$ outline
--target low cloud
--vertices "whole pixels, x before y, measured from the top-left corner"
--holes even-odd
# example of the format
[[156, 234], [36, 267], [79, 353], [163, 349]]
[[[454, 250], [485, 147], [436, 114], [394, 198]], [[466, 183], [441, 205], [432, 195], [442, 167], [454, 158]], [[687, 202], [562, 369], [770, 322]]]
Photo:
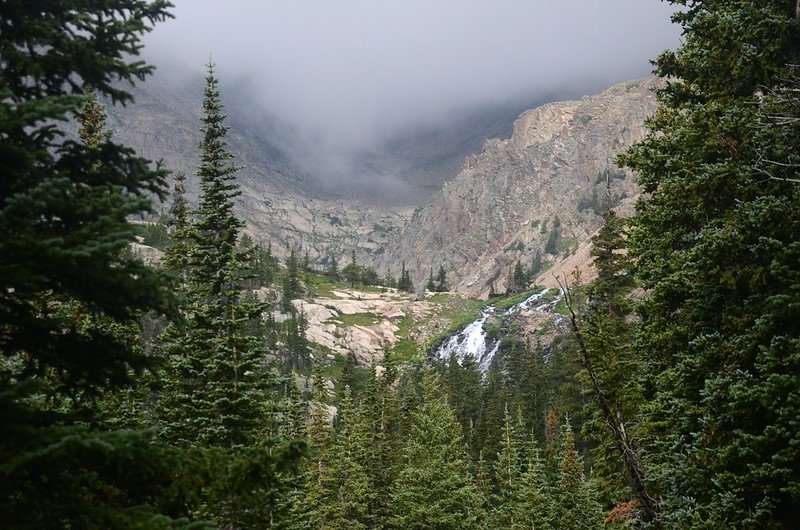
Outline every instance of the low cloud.
[[225, 84], [246, 89], [253, 101], [291, 126], [307, 145], [313, 145], [321, 161], [329, 157], [337, 172], [345, 171], [347, 154], [368, 149], [406, 131], [432, 126], [466, 109], [534, 99], [546, 94], [591, 92], [617, 82], [649, 74], [651, 61], [660, 51], [678, 44], [679, 30], [669, 22], [671, 7], [654, 0], [228, 0], [174, 0], [176, 19], [160, 25], [147, 39], [147, 57], [164, 69], [179, 63], [200, 73], [211, 55]]

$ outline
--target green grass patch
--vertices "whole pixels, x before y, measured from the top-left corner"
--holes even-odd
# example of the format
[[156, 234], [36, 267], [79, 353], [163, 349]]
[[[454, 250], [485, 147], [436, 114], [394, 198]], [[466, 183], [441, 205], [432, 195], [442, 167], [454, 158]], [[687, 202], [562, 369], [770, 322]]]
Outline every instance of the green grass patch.
[[340, 290], [346, 288], [345, 284], [335, 281], [324, 275], [316, 273], [309, 273], [303, 276], [303, 280], [308, 290], [308, 295], [312, 297], [323, 297], [335, 299], [340, 298], [334, 294], [334, 290]]
[[386, 288], [382, 286], [369, 286], [358, 284], [353, 288], [346, 282], [338, 280], [334, 280], [327, 276], [319, 273], [304, 273], [301, 277], [305, 284], [308, 290], [309, 297], [322, 297], [334, 299], [340, 299], [341, 297], [335, 294], [334, 291], [353, 290], [368, 293], [379, 294], [386, 291]]
[[561, 298], [555, 306], [553, 310], [554, 313], [564, 316], [569, 316], [570, 314], [569, 310], [566, 303], [565, 299]]
[[405, 363], [419, 358], [423, 351], [423, 348], [417, 343], [411, 339], [407, 338], [403, 338], [398, 341], [391, 350], [392, 358], [397, 362]]

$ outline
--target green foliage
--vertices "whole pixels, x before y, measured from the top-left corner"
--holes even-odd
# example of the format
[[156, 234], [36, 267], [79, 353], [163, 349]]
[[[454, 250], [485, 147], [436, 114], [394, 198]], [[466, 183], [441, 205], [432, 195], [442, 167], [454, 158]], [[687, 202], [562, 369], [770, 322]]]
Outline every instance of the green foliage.
[[292, 301], [300, 296], [303, 291], [301, 287], [299, 276], [300, 268], [295, 251], [291, 250], [290, 254], [286, 262], [286, 270], [283, 278], [282, 285], [281, 308], [284, 313], [292, 313], [295, 309]]
[[423, 377], [423, 391], [421, 408], [412, 414], [412, 430], [402, 453], [403, 466], [393, 487], [391, 496], [392, 508], [391, 525], [398, 528], [415, 529], [440, 528], [445, 529], [480, 528], [484, 516], [482, 509], [483, 501], [472, 480], [468, 456], [464, 449], [459, 426], [440, 388], [435, 374], [428, 370]]
[[244, 266], [246, 278], [244, 278], [246, 287], [251, 288], [255, 288], [269, 286], [275, 281], [279, 268], [279, 264], [277, 258], [272, 253], [271, 243], [268, 243], [266, 248], [262, 245], [255, 242], [246, 234], [243, 234], [240, 239], [238, 252], [247, 259]]
[[[135, 232], [127, 219], [151, 212], [150, 196], [163, 196], [166, 173], [112, 140], [105, 124], [105, 113], [95, 96], [108, 97], [113, 103], [132, 100], [120, 81], [141, 81], [153, 68], [137, 59], [142, 35], [169, 15], [166, 1], [108, 0], [99, 14], [95, 2], [68, 0], [45, 6], [25, 1], [4, 2], [0, 9], [3, 30], [0, 34], [0, 172], [4, 176], [0, 197], [0, 383], [1, 460], [0, 525], [10, 528], [105, 528], [112, 527], [169, 528], [188, 527], [181, 505], [171, 504], [169, 488], [173, 453], [151, 445], [148, 436], [140, 432], [104, 430], [94, 420], [99, 411], [94, 398], [120, 390], [153, 361], [127, 331], [136, 328], [139, 315], [148, 311], [167, 311], [171, 303], [161, 287], [161, 273], [144, 266], [127, 250]], [[64, 123], [74, 114], [79, 118], [79, 141], [67, 139]], [[93, 87], [86, 95], [82, 86]]]
[[[245, 292], [246, 269], [253, 249], [252, 244], [237, 245], [241, 223], [233, 213], [234, 199], [240, 191], [233, 177], [237, 168], [228, 163], [232, 155], [225, 150], [226, 127], [213, 67], [209, 66], [205, 92], [200, 168], [201, 194], [194, 220], [185, 231], [188, 241], [175, 240], [177, 244], [185, 244], [189, 252], [182, 265], [185, 269], [183, 319], [171, 325], [162, 337], [162, 351], [165, 356], [165, 371], [157, 410], [159, 439], [175, 447], [193, 447], [203, 462], [197, 471], [202, 479], [203, 495], [192, 502], [195, 515], [212, 519], [216, 525], [237, 528], [265, 528], [277, 525], [292, 512], [292, 476], [302, 451], [302, 445], [276, 443], [275, 412], [282, 411], [282, 431], [289, 433], [299, 430], [292, 426], [293, 403], [278, 404], [281, 388], [266, 361], [266, 340], [252, 332], [261, 329], [260, 320], [264, 308]], [[299, 358], [287, 357], [285, 362], [295, 368], [306, 349], [301, 316], [290, 321], [295, 328], [287, 330], [287, 348]]]
[[361, 326], [370, 326], [376, 324], [378, 321], [378, 317], [372, 313], [355, 313], [351, 314], [342, 314], [338, 318], [344, 326], [352, 326], [356, 325]]
[[513, 273], [511, 286], [510, 290], [517, 292], [526, 290], [528, 282], [530, 281], [530, 277], [523, 267], [521, 261], [517, 261]]
[[640, 174], [640, 182], [648, 195], [638, 203], [639, 216], [633, 221], [629, 246], [647, 295], [639, 310], [642, 319], [637, 343], [650, 373], [643, 383], [650, 401], [647, 419], [653, 430], [650, 440], [651, 468], [662, 494], [661, 524], [671, 527], [746, 528], [757, 526], [788, 529], [796, 525], [796, 508], [800, 500], [800, 450], [795, 443], [799, 413], [800, 286], [800, 187], [786, 178], [797, 178], [798, 125], [796, 108], [781, 100], [781, 88], [790, 77], [789, 66], [800, 62], [800, 29], [792, 3], [776, 0], [757, 2], [694, 2], [673, 18], [683, 27], [684, 41], [680, 49], [660, 55], [656, 71], [672, 81], [659, 92], [660, 110], [648, 123], [652, 133], [628, 152], [621, 161]]
[[331, 445], [321, 448], [320, 455], [325, 458], [319, 469], [315, 472], [316, 488], [319, 492], [316, 504], [315, 517], [318, 528], [329, 529], [365, 529], [368, 512], [367, 497], [369, 493], [369, 484], [366, 472], [361, 463], [364, 459], [361, 453], [367, 450], [366, 441], [358, 437], [360, 433], [356, 427], [356, 416], [349, 390], [347, 388], [338, 416], [339, 428]]
[[190, 233], [189, 205], [185, 197], [185, 175], [181, 173], [176, 175], [170, 208], [167, 220], [168, 225], [167, 229], [171, 242], [165, 253], [163, 264], [166, 269], [178, 275], [182, 284], [188, 282], [188, 260], [192, 250], [192, 245]]
[[346, 266], [342, 270], [342, 274], [344, 278], [350, 285], [350, 287], [354, 287], [359, 281], [361, 276], [361, 272], [356, 260], [355, 250], [353, 250], [351, 254], [351, 262]]
[[397, 283], [397, 287], [400, 291], [409, 292], [409, 293], [414, 291], [414, 287], [410, 272], [406, 269], [405, 262], [402, 262], [401, 273], [400, 277]]
[[425, 287], [426, 291], [433, 292], [435, 292], [436, 288], [436, 284], [434, 280], [433, 274], [432, 270], [431, 272]]

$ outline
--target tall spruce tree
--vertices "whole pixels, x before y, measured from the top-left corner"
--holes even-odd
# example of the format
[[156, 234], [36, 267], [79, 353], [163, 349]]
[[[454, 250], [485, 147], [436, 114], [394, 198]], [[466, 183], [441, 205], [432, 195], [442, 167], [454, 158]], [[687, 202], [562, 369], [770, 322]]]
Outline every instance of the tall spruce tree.
[[348, 388], [345, 392], [337, 418], [339, 424], [334, 443], [330, 450], [330, 456], [326, 471], [321, 477], [322, 486], [327, 495], [317, 507], [317, 517], [320, 529], [340, 530], [369, 528], [368, 523], [370, 517], [368, 499], [370, 492], [369, 478], [363, 464], [365, 460], [364, 454], [369, 450], [368, 440], [363, 437], [364, 431], [357, 428], [357, 414]]
[[652, 467], [662, 493], [661, 524], [672, 527], [747, 528], [757, 527], [788, 528], [795, 526], [800, 494], [800, 454], [796, 419], [800, 414], [800, 294], [800, 191], [796, 153], [800, 150], [797, 120], [772, 121], [771, 103], [790, 74], [791, 65], [800, 64], [800, 28], [795, 3], [782, 0], [670, 2], [685, 7], [673, 17], [683, 28], [683, 44], [675, 51], [664, 53], [656, 61], [656, 72], [670, 80], [658, 94], [660, 109], [648, 123], [652, 133], [627, 153], [622, 161], [637, 172], [645, 194], [632, 225], [630, 247], [647, 296], [640, 306], [641, 332], [637, 341], [652, 375], [644, 383], [653, 402], [648, 420], [653, 428]]
[[495, 469], [496, 493], [493, 499], [492, 508], [492, 526], [496, 528], [518, 528], [521, 522], [517, 518], [520, 512], [517, 508], [518, 497], [522, 490], [521, 480], [526, 462], [527, 447], [520, 443], [521, 439], [519, 430], [525, 426], [515, 424], [506, 404], [504, 412], [501, 449], [495, 462]]
[[208, 464], [206, 493], [196, 510], [220, 525], [235, 528], [267, 528], [279, 525], [281, 515], [288, 511], [279, 482], [281, 476], [290, 475], [298, 454], [296, 445], [282, 450], [276, 446], [273, 411], [276, 407], [278, 385], [266, 362], [265, 341], [251, 333], [251, 321], [260, 318], [263, 308], [261, 304], [248, 301], [243, 292], [244, 271], [248, 256], [241, 255], [237, 242], [242, 223], [234, 214], [234, 199], [239, 193], [234, 177], [237, 168], [230, 164], [231, 154], [226, 150], [224, 117], [213, 66], [209, 65], [203, 103], [201, 162], [198, 171], [201, 187], [199, 203], [190, 232], [191, 247], [187, 263], [187, 287], [183, 321], [174, 325], [164, 336], [163, 350], [166, 355], [166, 376], [159, 406], [160, 439], [177, 446], [192, 445], [204, 453]]
[[437, 273], [437, 278], [436, 282], [435, 291], [440, 292], [444, 292], [448, 291], [447, 278], [447, 274], [445, 270], [443, 265], [440, 265], [439, 269]]
[[[177, 460], [151, 443], [143, 432], [101, 430], [94, 421], [93, 397], [116, 392], [151, 361], [135, 339], [117, 330], [133, 325], [141, 312], [168, 308], [158, 275], [126, 252], [134, 234], [127, 218], [150, 212], [150, 194], [163, 195], [166, 173], [102, 134], [92, 135], [88, 113], [84, 113], [85, 143], [68, 139], [65, 124], [84, 100], [81, 87], [85, 84], [114, 103], [132, 101], [120, 80], [135, 82], [151, 73], [152, 67], [138, 60], [142, 35], [169, 16], [167, 1], [108, 0], [100, 13], [93, 2], [70, 0], [46, 5], [19, 0], [0, 4], [0, 158], [0, 285], [0, 424], [3, 434], [0, 444], [0, 525], [7, 528], [174, 528], [180, 524], [167, 516], [181, 510], [166, 508], [163, 493]], [[66, 400], [81, 400], [81, 418], [74, 407], [52, 408]], [[63, 313], [64, 304], [74, 304], [75, 312]], [[87, 318], [102, 325], [86, 326]]]
[[221, 447], [230, 447], [251, 443], [263, 437], [267, 425], [266, 410], [272, 378], [264, 365], [263, 345], [260, 340], [246, 333], [245, 324], [260, 315], [261, 306], [242, 301], [241, 274], [243, 258], [237, 251], [237, 237], [242, 224], [235, 215], [233, 199], [240, 193], [233, 177], [237, 168], [228, 162], [233, 156], [226, 151], [224, 138], [227, 131], [213, 66], [209, 65], [204, 98], [203, 139], [201, 146], [201, 162], [198, 172], [201, 182], [201, 194], [194, 224], [190, 232], [191, 248], [188, 264], [188, 302], [185, 325], [174, 335], [175, 341], [166, 345], [171, 374], [170, 387], [166, 389], [162, 405], [164, 438], [175, 443], [193, 443]]
[[402, 452], [402, 467], [395, 482], [391, 496], [392, 514], [390, 525], [395, 528], [416, 529], [470, 529], [481, 528], [485, 515], [482, 510], [483, 500], [474, 484], [468, 456], [464, 448], [459, 425], [439, 385], [438, 376], [429, 368], [423, 375], [422, 389], [423, 394], [421, 407], [412, 414], [412, 431]]
[[436, 284], [434, 280], [433, 271], [431, 270], [425, 289], [430, 292], [435, 292], [436, 290]]
[[582, 530], [599, 529], [603, 523], [602, 512], [591, 485], [584, 477], [582, 460], [575, 447], [574, 437], [568, 421], [563, 424], [559, 437], [559, 454], [560, 474], [558, 494], [557, 527], [564, 530]]
[[542, 460], [538, 444], [533, 442], [528, 451], [526, 468], [520, 480], [520, 485], [517, 491], [512, 513], [514, 524], [511, 528], [515, 530], [549, 530], [557, 528], [555, 517], [555, 504], [550, 492], [544, 464]]

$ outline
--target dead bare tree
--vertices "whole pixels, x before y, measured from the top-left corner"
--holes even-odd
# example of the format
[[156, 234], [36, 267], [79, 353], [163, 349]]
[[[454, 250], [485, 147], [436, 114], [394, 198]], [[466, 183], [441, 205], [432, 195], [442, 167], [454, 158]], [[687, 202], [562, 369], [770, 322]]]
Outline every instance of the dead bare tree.
[[609, 427], [624, 465], [629, 475], [631, 485], [634, 495], [639, 502], [644, 522], [651, 522], [655, 516], [655, 500], [648, 494], [644, 469], [640, 458], [634, 447], [625, 427], [626, 423], [619, 409], [613, 406], [603, 389], [600, 381], [595, 370], [574, 309], [574, 300], [566, 278], [563, 284], [557, 276], [556, 280], [564, 295], [564, 299], [570, 314], [570, 325], [578, 343], [582, 359], [582, 365], [588, 374], [590, 379], [595, 397], [605, 421]]

